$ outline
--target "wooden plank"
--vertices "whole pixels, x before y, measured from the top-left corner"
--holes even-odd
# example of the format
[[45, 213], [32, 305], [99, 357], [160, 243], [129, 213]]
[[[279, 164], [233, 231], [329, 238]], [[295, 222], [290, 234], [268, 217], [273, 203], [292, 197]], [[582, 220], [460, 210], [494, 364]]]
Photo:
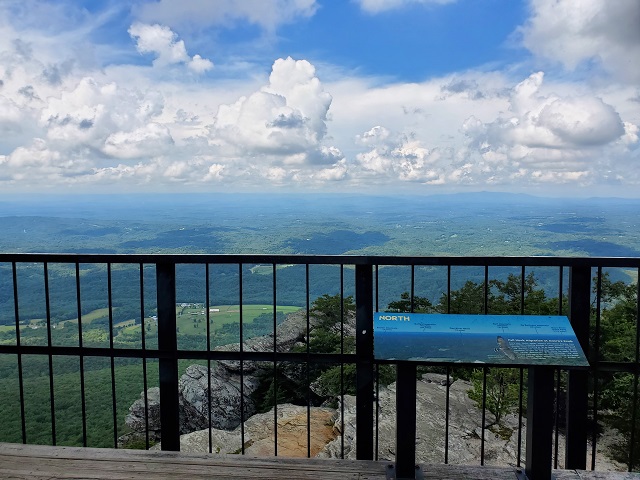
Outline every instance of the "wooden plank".
[[[167, 480], [179, 478], [187, 478], [196, 480], [213, 479], [266, 479], [283, 478], [289, 480], [335, 479], [340, 480], [386, 480], [385, 473], [388, 463], [369, 460], [308, 459], [275, 457], [263, 458], [233, 455], [192, 454], [162, 451], [122, 450], [11, 444], [0, 444], [0, 478], [4, 480], [25, 480], [29, 479], [68, 480], [74, 479], [101, 480]], [[514, 468], [446, 465], [423, 465], [424, 479], [439, 480], [517, 480]], [[555, 480], [639, 480], [640, 475], [623, 473], [561, 471], [553, 471]]]

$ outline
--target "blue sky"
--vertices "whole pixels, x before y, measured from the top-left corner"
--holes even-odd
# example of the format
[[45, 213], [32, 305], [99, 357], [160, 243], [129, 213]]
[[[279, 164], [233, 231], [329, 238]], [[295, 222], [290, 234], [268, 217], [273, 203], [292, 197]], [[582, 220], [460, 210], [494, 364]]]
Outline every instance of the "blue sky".
[[425, 194], [490, 190], [549, 195], [638, 197], [640, 178], [640, 3], [636, 0], [262, 0], [144, 0], [64, 1], [6, 0], [0, 3], [0, 192], [230, 192], [234, 191], [408, 193]]

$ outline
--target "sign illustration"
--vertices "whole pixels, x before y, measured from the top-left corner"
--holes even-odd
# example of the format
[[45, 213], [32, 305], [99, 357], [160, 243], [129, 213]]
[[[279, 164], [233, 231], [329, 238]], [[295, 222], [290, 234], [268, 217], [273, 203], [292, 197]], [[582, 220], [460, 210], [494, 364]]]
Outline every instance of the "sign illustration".
[[566, 316], [504, 315], [458, 315], [402, 313], [388, 313], [380, 312], [374, 314], [374, 355], [377, 360], [405, 360], [462, 363], [477, 363], [542, 365], [583, 367], [589, 364]]

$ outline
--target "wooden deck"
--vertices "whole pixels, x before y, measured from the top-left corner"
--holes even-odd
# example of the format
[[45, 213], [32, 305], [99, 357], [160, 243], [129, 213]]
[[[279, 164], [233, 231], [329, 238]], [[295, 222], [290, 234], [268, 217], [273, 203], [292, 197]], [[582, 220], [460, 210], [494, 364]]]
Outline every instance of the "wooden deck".
[[[386, 480], [387, 462], [316, 459], [260, 458], [232, 455], [215, 455], [104, 449], [7, 444], [0, 444], [0, 480], [65, 479], [143, 480], [208, 479], [266, 479], [305, 480], [316, 479], [343, 480]], [[504, 468], [469, 466], [432, 465], [423, 467], [424, 479], [453, 480], [467, 479], [488, 480], [509, 480], [524, 479], [512, 468]], [[564, 471], [556, 471], [557, 480], [613, 480], [640, 479], [638, 474]]]

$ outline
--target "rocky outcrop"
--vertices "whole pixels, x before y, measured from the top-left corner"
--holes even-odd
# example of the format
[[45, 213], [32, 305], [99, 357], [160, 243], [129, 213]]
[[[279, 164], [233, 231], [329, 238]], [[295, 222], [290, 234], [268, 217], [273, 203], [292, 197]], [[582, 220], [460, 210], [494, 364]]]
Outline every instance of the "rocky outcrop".
[[[425, 374], [417, 384], [416, 407], [416, 460], [422, 463], [445, 463], [445, 438], [447, 379], [445, 375]], [[356, 404], [354, 396], [345, 395], [343, 403], [337, 409], [310, 407], [311, 455], [328, 458], [356, 459]], [[461, 379], [449, 383], [449, 409], [448, 462], [452, 464], [478, 464], [480, 458], [482, 427], [481, 411], [467, 395], [472, 384]], [[284, 404], [277, 407], [277, 419], [278, 455], [307, 457], [307, 407]], [[514, 414], [503, 418], [500, 426], [493, 425], [485, 429], [485, 464], [490, 465], [513, 465], [517, 464], [518, 417]], [[213, 453], [240, 453], [242, 449], [240, 426], [231, 431], [216, 429], [205, 429], [181, 435], [181, 450], [189, 452], [208, 452], [210, 435]], [[380, 388], [378, 411], [378, 459], [391, 461], [395, 460], [395, 424], [396, 416], [395, 399], [396, 393], [395, 384]], [[272, 456], [274, 452], [274, 411], [255, 415], [244, 422], [246, 455]], [[598, 453], [598, 467], [607, 470], [618, 470], [624, 467], [610, 459], [600, 447]], [[522, 419], [521, 462], [525, 457], [526, 419]], [[559, 444], [559, 466], [563, 467], [564, 437], [560, 433]], [[487, 411], [486, 424], [491, 425], [495, 419]]]
[[[209, 427], [209, 412], [211, 412], [211, 425], [214, 429], [231, 430], [238, 426], [243, 418], [247, 419], [256, 412], [256, 407], [251, 395], [257, 387], [264, 364], [248, 361], [242, 362], [242, 377], [240, 361], [218, 361], [213, 363], [209, 373], [203, 365], [190, 365], [179, 380], [180, 433], [184, 434], [204, 429]], [[290, 314], [277, 326], [275, 342], [276, 352], [287, 352], [298, 343], [304, 341], [307, 329], [307, 321], [305, 311]], [[145, 410], [144, 393], [141, 398], [132, 404], [125, 420], [132, 433], [121, 440], [145, 439]], [[153, 388], [148, 390], [150, 440], [157, 441], [161, 436], [159, 405], [159, 389]], [[274, 336], [271, 334], [250, 339], [243, 343], [243, 352], [266, 352], [274, 350]], [[240, 343], [217, 347], [216, 350], [236, 352], [240, 351]], [[345, 336], [354, 333], [355, 321], [351, 318], [345, 322]], [[315, 327], [321, 319], [311, 316], [309, 320], [311, 330]], [[241, 416], [241, 402], [245, 410]], [[242, 401], [240, 383], [242, 378]]]
[[[446, 375], [426, 374], [417, 383], [416, 408], [416, 461], [422, 463], [441, 464], [445, 458], [445, 438], [447, 379]], [[481, 411], [468, 395], [471, 384], [461, 379], [450, 383], [448, 453], [448, 462], [452, 464], [479, 464], [481, 446], [482, 424]], [[505, 416], [499, 425], [491, 425], [494, 421], [492, 414], [487, 411], [485, 424], [490, 426], [484, 430], [485, 446], [485, 465], [516, 466], [518, 453], [518, 414]], [[395, 424], [396, 416], [395, 399], [396, 391], [394, 383], [385, 388], [381, 387], [379, 392], [378, 457], [392, 462], [395, 458]], [[338, 408], [334, 428], [344, 436], [344, 458], [355, 459], [356, 431], [355, 396], [344, 396], [344, 420]], [[600, 438], [597, 456], [598, 469], [613, 471], [622, 471], [626, 468], [608, 456], [605, 444], [607, 438]], [[341, 439], [339, 435], [319, 453], [318, 457], [341, 458]], [[525, 463], [526, 447], [526, 418], [522, 418], [522, 436], [521, 463]], [[565, 437], [559, 433], [558, 466], [563, 469]], [[591, 463], [591, 448], [589, 444], [587, 465]]]
[[[307, 457], [307, 408], [290, 404], [283, 404], [277, 406], [277, 440], [278, 456], [291, 457]], [[232, 431], [228, 431], [217, 429], [206, 429], [183, 435], [180, 440], [181, 451], [188, 452], [209, 452], [209, 437], [211, 437], [212, 452], [217, 453], [235, 454], [242, 452], [241, 433], [242, 428], [238, 427]], [[274, 445], [275, 432], [274, 425], [274, 409], [266, 413], [254, 415], [244, 423], [245, 454], [256, 456], [271, 456], [275, 454]], [[318, 407], [311, 407], [309, 411], [310, 437], [309, 449], [311, 456], [315, 456], [331, 441], [336, 438], [337, 433], [334, 428], [336, 413], [334, 409]], [[162, 448], [160, 444], [152, 448], [156, 449]]]
[[[143, 442], [146, 441], [145, 431], [147, 424], [147, 420], [145, 420], [145, 403], [144, 392], [142, 392], [140, 398], [133, 403], [129, 409], [129, 413], [126, 418], [126, 424], [133, 431], [119, 438], [119, 448], [135, 441]], [[158, 387], [154, 387], [147, 390], [148, 417], [149, 437], [149, 441], [154, 443], [160, 440], [160, 391]]]
[[[416, 458], [423, 462], [432, 463], [444, 463], [445, 449], [446, 398], [447, 380], [445, 375], [427, 374], [417, 384], [416, 407]], [[481, 412], [467, 394], [471, 386], [468, 382], [457, 380], [450, 384], [449, 419], [449, 436], [448, 459], [449, 463], [468, 464], [477, 463], [480, 456], [480, 440], [482, 419]], [[494, 463], [503, 465], [515, 463], [517, 456], [517, 416], [510, 416], [502, 422], [503, 426], [495, 432], [489, 429], [485, 429], [485, 458], [487, 464]], [[381, 386], [379, 393], [378, 458], [393, 461], [395, 457], [396, 431], [396, 409], [395, 402], [396, 391], [394, 382], [386, 388]], [[356, 434], [355, 429], [355, 397], [345, 395], [344, 404], [344, 425], [339, 411], [334, 427], [345, 436], [344, 458], [355, 459]], [[341, 439], [338, 438], [326, 446], [319, 456], [334, 458], [341, 458]], [[487, 412], [487, 424], [493, 422], [491, 415]]]

